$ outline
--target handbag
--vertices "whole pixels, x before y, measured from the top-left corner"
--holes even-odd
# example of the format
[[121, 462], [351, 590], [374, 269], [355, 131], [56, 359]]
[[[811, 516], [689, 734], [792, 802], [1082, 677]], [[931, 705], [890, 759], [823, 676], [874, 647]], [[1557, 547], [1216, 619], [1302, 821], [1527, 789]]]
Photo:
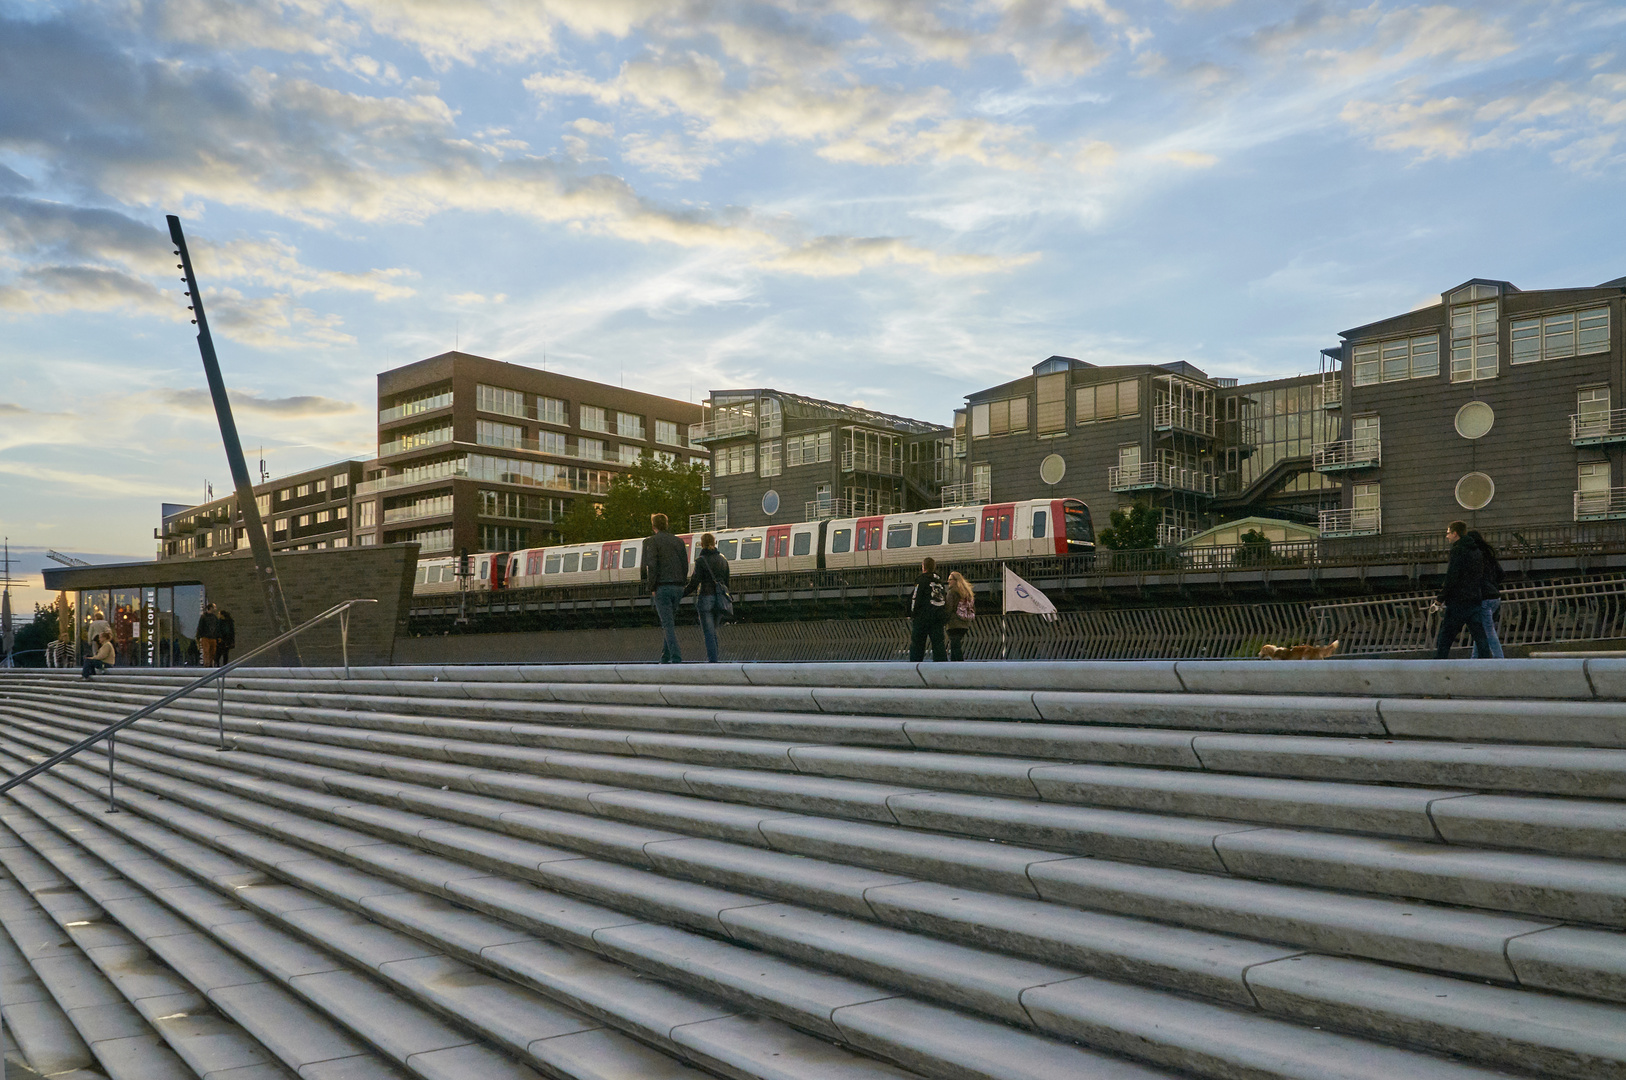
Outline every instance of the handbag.
[[735, 616], [734, 602], [725, 584], [718, 582], [707, 560], [702, 555], [700, 562], [716, 591], [714, 595], [716, 599], [714, 610], [714, 616], [718, 622], [731, 621]]

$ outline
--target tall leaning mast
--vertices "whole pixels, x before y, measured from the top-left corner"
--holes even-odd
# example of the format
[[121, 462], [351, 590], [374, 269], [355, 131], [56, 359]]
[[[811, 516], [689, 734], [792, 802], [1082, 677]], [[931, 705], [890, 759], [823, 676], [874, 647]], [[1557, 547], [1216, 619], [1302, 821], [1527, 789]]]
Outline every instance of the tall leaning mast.
[[[167, 215], [169, 231], [183, 272], [194, 323], [198, 328], [197, 340], [245, 527], [274, 636], [286, 633], [293, 625], [276, 571], [219, 365], [181, 224], [177, 215]], [[301, 666], [302, 662], [294, 640], [290, 638], [279, 645], [280, 662], [287, 667]]]

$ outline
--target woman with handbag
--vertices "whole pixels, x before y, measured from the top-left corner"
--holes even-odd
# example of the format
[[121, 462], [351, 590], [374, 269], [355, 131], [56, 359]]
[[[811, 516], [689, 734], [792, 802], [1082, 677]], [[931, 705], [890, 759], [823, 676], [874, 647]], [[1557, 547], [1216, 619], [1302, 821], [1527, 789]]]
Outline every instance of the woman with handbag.
[[683, 595], [698, 593], [696, 605], [699, 623], [703, 635], [708, 662], [715, 663], [719, 661], [717, 626], [719, 616], [728, 617], [733, 614], [733, 603], [727, 587], [730, 573], [728, 562], [718, 551], [715, 535], [709, 532], [701, 535], [699, 550], [695, 557], [693, 570]]
[[950, 574], [947, 582], [948, 602], [948, 613], [945, 629], [948, 640], [951, 662], [964, 661], [963, 645], [975, 616], [975, 602], [973, 588], [960, 572], [956, 571]]

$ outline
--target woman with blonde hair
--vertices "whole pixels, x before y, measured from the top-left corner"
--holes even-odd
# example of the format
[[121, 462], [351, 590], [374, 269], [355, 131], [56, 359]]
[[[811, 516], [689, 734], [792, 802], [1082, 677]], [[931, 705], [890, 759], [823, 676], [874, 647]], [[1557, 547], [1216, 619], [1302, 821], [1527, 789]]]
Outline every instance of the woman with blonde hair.
[[951, 662], [964, 661], [963, 644], [975, 616], [975, 600], [973, 586], [956, 570], [950, 574], [947, 583], [947, 599], [948, 615], [945, 629], [949, 644]]
[[730, 571], [728, 563], [718, 550], [715, 535], [708, 532], [701, 536], [694, 560], [693, 572], [682, 594], [697, 593], [696, 609], [709, 663], [719, 663], [719, 645], [717, 633], [717, 619], [721, 599], [726, 598]]

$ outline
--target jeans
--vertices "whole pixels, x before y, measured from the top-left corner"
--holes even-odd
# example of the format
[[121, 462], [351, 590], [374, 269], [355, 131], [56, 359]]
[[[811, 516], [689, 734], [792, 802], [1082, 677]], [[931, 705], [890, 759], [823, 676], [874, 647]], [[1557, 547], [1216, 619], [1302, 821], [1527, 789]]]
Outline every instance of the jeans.
[[683, 594], [683, 586], [678, 584], [664, 584], [658, 586], [654, 593], [654, 605], [663, 631], [664, 639], [661, 663], [681, 663], [682, 659], [677, 639], [675, 623], [676, 612]]
[[1482, 605], [1477, 602], [1463, 605], [1450, 604], [1445, 607], [1437, 643], [1435, 659], [1446, 659], [1460, 631], [1466, 626], [1474, 643], [1474, 653], [1488, 656], [1490, 652], [1482, 617]]
[[960, 662], [964, 660], [963, 645], [968, 633], [968, 628], [955, 628], [946, 631], [949, 647], [950, 658], [952, 662]]
[[927, 641], [931, 643], [934, 662], [945, 662], [946, 656], [943, 622], [934, 620], [927, 622], [915, 620], [911, 624], [910, 662], [919, 662], [923, 660]]
[[1495, 616], [1502, 602], [1498, 597], [1481, 601], [1481, 618], [1488, 647], [1488, 653], [1482, 652], [1477, 647], [1474, 654], [1475, 658], [1505, 658], [1495, 624]]
[[105, 670], [109, 666], [105, 662], [90, 658], [85, 661], [82, 668], [82, 677], [88, 679], [94, 674], [98, 674]]
[[696, 604], [699, 624], [703, 635], [708, 663], [719, 663], [719, 647], [717, 633], [716, 611], [718, 599], [716, 595], [699, 595]]

